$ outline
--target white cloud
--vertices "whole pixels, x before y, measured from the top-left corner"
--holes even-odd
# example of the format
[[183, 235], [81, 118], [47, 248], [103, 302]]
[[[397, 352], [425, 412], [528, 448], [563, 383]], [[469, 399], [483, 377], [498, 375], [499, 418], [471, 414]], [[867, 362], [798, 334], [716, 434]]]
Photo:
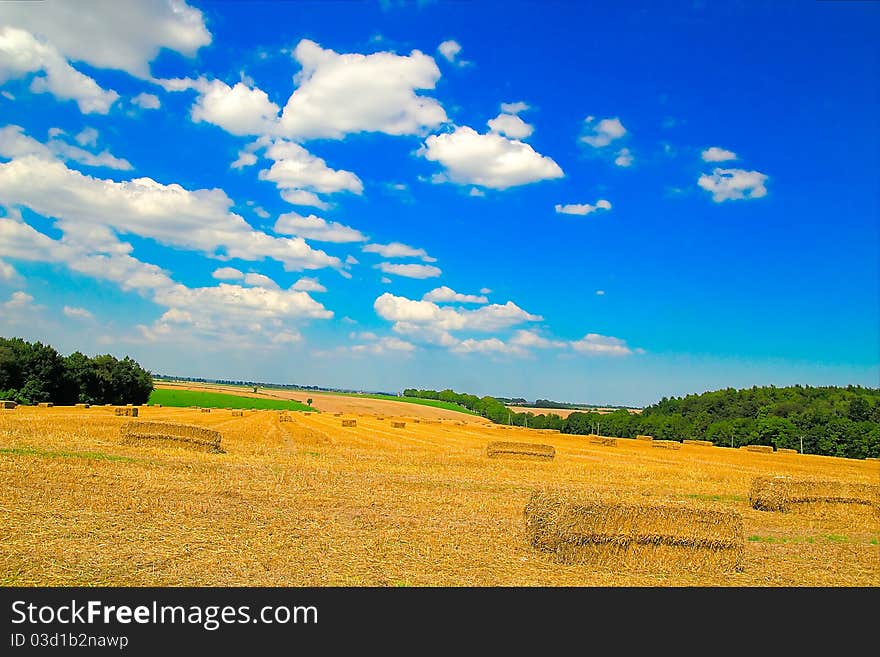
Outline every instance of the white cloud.
[[0, 261], [0, 280], [10, 282], [18, 279], [19, 277], [18, 273], [12, 265], [1, 260]]
[[346, 265], [354, 265], [359, 264], [359, 261], [353, 256], [349, 254], [344, 261]]
[[205, 122], [213, 124], [236, 136], [269, 134], [277, 120], [279, 106], [270, 101], [267, 94], [259, 88], [252, 88], [240, 81], [231, 87], [220, 80], [205, 81], [200, 79], [195, 85], [200, 94], [190, 113], [194, 122]]
[[508, 344], [497, 338], [493, 337], [485, 339], [477, 339], [469, 338], [458, 342], [450, 349], [454, 352], [459, 353], [486, 353], [511, 354], [520, 356], [525, 355], [525, 351], [519, 346]]
[[300, 145], [286, 141], [276, 141], [266, 151], [266, 156], [275, 162], [269, 169], [260, 170], [259, 179], [273, 181], [280, 190], [304, 190], [316, 193], [332, 193], [347, 191], [357, 194], [363, 193], [363, 183], [354, 173], [343, 170], [335, 170], [328, 167], [323, 159], [313, 155]]
[[590, 116], [585, 119], [585, 129], [587, 133], [581, 136], [580, 140], [594, 147], [598, 148], [606, 146], [615, 140], [623, 137], [627, 132], [619, 118], [606, 118], [596, 122], [594, 117]]
[[263, 219], [267, 219], [271, 216], [270, 213], [260, 206], [256, 206], [254, 209], [254, 213], [259, 217]]
[[[52, 139], [45, 145], [24, 134], [20, 126], [8, 125], [0, 129], [0, 157], [13, 158], [32, 155], [45, 159], [51, 159], [56, 156], [68, 160], [76, 161], [89, 166], [100, 166], [122, 170], [130, 170], [133, 166], [126, 160], [117, 158], [105, 150], [97, 155], [58, 139]], [[64, 131], [57, 131], [54, 135], [62, 135]]]
[[461, 52], [462, 48], [458, 42], [454, 40], [445, 40], [438, 46], [438, 50], [443, 57], [448, 61], [452, 63], [455, 63], [458, 54]]
[[398, 352], [409, 353], [416, 349], [415, 345], [409, 342], [393, 336], [382, 337], [380, 338], [369, 332], [364, 332], [360, 334], [361, 339], [371, 340], [370, 343], [353, 345], [350, 350], [355, 353], [369, 353], [380, 354], [390, 352]]
[[212, 274], [213, 278], [221, 280], [240, 280], [244, 278], [244, 274], [240, 270], [230, 267], [223, 267], [215, 270]]
[[99, 134], [97, 130], [91, 127], [87, 127], [75, 136], [75, 140], [82, 146], [96, 146]]
[[435, 277], [440, 276], [442, 272], [438, 267], [430, 265], [410, 264], [399, 264], [383, 262], [374, 266], [384, 273], [397, 275], [404, 277], [420, 279]]
[[509, 139], [494, 133], [481, 134], [469, 127], [456, 127], [455, 132], [429, 136], [419, 154], [429, 160], [439, 162], [447, 171], [434, 177], [435, 182], [450, 182], [475, 185], [501, 190], [538, 181], [563, 177], [563, 172], [555, 161], [538, 153], [529, 145], [523, 142]]
[[[102, 89], [94, 79], [81, 73], [71, 66], [52, 44], [41, 42], [29, 32], [6, 25], [0, 28], [0, 85], [10, 79], [23, 77], [31, 73], [43, 73], [33, 79], [30, 88], [33, 93], [50, 93], [60, 99], [76, 101], [81, 112], [107, 114], [119, 96], [115, 91]], [[2, 6], [4, 13], [17, 5], [5, 2]], [[39, 7], [42, 3], [25, 3], [29, 9]]]
[[[599, 335], [600, 334], [590, 333], [580, 340], [571, 342], [572, 348], [579, 353], [590, 354], [620, 356], [630, 355], [634, 352], [627, 346], [625, 341], [615, 337]], [[637, 351], [641, 353], [642, 349]]]
[[15, 291], [6, 302], [0, 305], [4, 310], [11, 313], [16, 312], [20, 312], [28, 308], [31, 308], [34, 297], [23, 291]]
[[429, 326], [442, 331], [467, 330], [489, 332], [527, 322], [543, 320], [541, 316], [531, 314], [509, 301], [505, 304], [494, 304], [483, 306], [474, 310], [465, 310], [446, 306], [442, 307], [431, 301], [409, 299], [405, 297], [396, 296], [386, 292], [375, 300], [374, 308], [379, 316], [390, 321], [420, 326]]
[[257, 161], [257, 157], [254, 153], [243, 150], [240, 151], [236, 160], [231, 163], [230, 168], [239, 169], [254, 165]]
[[313, 207], [324, 210], [329, 208], [330, 204], [323, 201], [314, 193], [303, 190], [282, 190], [280, 194], [283, 200], [293, 205]]
[[320, 282], [317, 278], [307, 277], [302, 277], [293, 284], [290, 289], [294, 290], [310, 292], [326, 292], [327, 288], [323, 285]]
[[714, 202], [718, 203], [728, 200], [754, 199], [766, 196], [767, 190], [764, 184], [768, 176], [757, 171], [748, 171], [740, 169], [727, 169], [715, 168], [712, 174], [702, 174], [698, 180], [698, 185], [703, 189], [711, 193]]
[[88, 166], [109, 168], [117, 170], [132, 170], [133, 167], [129, 161], [123, 158], [116, 157], [106, 150], [96, 154], [90, 152], [59, 140], [53, 140], [48, 143], [50, 149], [57, 155], [61, 156], [63, 159], [75, 161]]
[[629, 148], [624, 148], [618, 151], [614, 160], [614, 164], [620, 167], [629, 167], [633, 164], [634, 158]]
[[383, 276], [380, 280], [381, 283], [386, 284], [391, 284], [393, 280], [387, 277]]
[[274, 227], [275, 232], [281, 234], [296, 235], [303, 238], [318, 241], [338, 243], [365, 242], [368, 238], [359, 231], [348, 226], [335, 222], [329, 222], [314, 215], [304, 217], [295, 213], [288, 213], [280, 215]]
[[529, 137], [533, 132], [535, 128], [531, 125], [526, 123], [518, 115], [507, 113], [502, 113], [487, 122], [491, 132], [503, 135], [513, 139], [523, 139]]
[[73, 307], [65, 305], [63, 308], [64, 315], [73, 319], [88, 320], [94, 319], [92, 313], [86, 309], [79, 307]]
[[486, 296], [468, 295], [458, 293], [446, 286], [441, 286], [430, 291], [422, 297], [423, 300], [441, 303], [449, 303], [453, 302], [466, 303], [485, 304], [489, 302]]
[[301, 238], [278, 238], [255, 230], [238, 215], [230, 212], [232, 200], [220, 189], [190, 191], [177, 184], [164, 185], [147, 177], [120, 182], [92, 177], [70, 169], [61, 163], [29, 154], [0, 165], [0, 202], [8, 206], [23, 205], [44, 216], [54, 218], [68, 241], [79, 240], [99, 248], [98, 240], [118, 246], [112, 233], [133, 234], [152, 239], [162, 244], [200, 251], [211, 257], [235, 257], [247, 260], [275, 259], [283, 263], [288, 270], [312, 269], [341, 266], [339, 259], [311, 247]]
[[525, 111], [531, 108], [527, 103], [520, 101], [516, 102], [510, 103], [502, 103], [501, 108], [502, 112], [510, 114], [516, 114]]
[[115, 0], [91, 0], [86, 8], [79, 2], [2, 3], [0, 7], [0, 22], [26, 30], [52, 44], [66, 59], [85, 62], [97, 68], [121, 70], [142, 78], [150, 78], [149, 64], [163, 47], [187, 56], [194, 55], [199, 48], [211, 43], [211, 35], [205, 26], [202, 14], [182, 0], [133, 0], [122, 3]]
[[604, 199], [599, 199], [594, 206], [587, 203], [581, 204], [556, 204], [555, 209], [556, 213], [574, 215], [586, 215], [599, 210], [611, 210], [611, 203]]
[[471, 197], [485, 197], [485, 192], [476, 187], [472, 187], [474, 188], [471, 188], [468, 194]]
[[521, 329], [515, 332], [509, 342], [512, 345], [524, 348], [539, 348], [543, 349], [552, 348], [563, 348], [567, 345], [564, 341], [552, 340], [544, 337], [534, 331]]
[[596, 290], [595, 293], [598, 296], [603, 296], [605, 295], [605, 291], [603, 290]]
[[722, 148], [713, 146], [702, 151], [701, 156], [703, 161], [710, 162], [720, 162], [738, 159], [736, 153]]
[[432, 57], [414, 49], [407, 57], [388, 52], [379, 52], [368, 55], [354, 53], [339, 54], [304, 38], [291, 53], [303, 68], [293, 79], [298, 86], [289, 99], [283, 111], [278, 127], [279, 133], [291, 138], [302, 139], [326, 138], [340, 139], [349, 134], [363, 132], [381, 132], [392, 135], [409, 135], [420, 134], [447, 121], [446, 113], [436, 99], [416, 94], [417, 90], [433, 89], [441, 74]]
[[135, 96], [131, 100], [132, 103], [144, 109], [153, 110], [161, 108], [161, 103], [159, 97], [153, 94], [143, 92]]
[[394, 242], [386, 244], [379, 244], [375, 243], [366, 245], [361, 250], [368, 253], [376, 253], [385, 258], [398, 258], [417, 257], [426, 262], [436, 262], [436, 258], [429, 256], [425, 250], [421, 248], [417, 248], [398, 242]]
[[484, 287], [479, 290], [480, 294], [487, 295], [491, 293], [493, 291], [492, 290], [486, 287]]
[[275, 290], [280, 289], [277, 283], [267, 276], [257, 273], [249, 273], [244, 276], [244, 283], [251, 286]]

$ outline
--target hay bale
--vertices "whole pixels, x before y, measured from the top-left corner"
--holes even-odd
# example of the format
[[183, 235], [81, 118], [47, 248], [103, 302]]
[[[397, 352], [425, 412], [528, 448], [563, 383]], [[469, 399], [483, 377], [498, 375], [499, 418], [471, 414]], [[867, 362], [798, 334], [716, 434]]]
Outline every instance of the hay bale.
[[651, 440], [652, 447], [659, 448], [672, 449], [676, 450], [681, 449], [682, 443], [677, 441], [667, 440]]
[[653, 437], [648, 435], [637, 435], [635, 440], [648, 441], [653, 441]]
[[616, 438], [612, 437], [601, 436], [592, 434], [587, 436], [588, 442], [592, 444], [607, 446], [616, 446], [617, 442]]
[[866, 457], [865, 460], [868, 461], [876, 462], [880, 462], [880, 458], [874, 457]]
[[540, 429], [534, 429], [532, 430], [544, 433], [551, 433], [560, 434], [561, 430], [557, 429], [547, 428], [544, 428]]
[[520, 442], [500, 441], [493, 441], [487, 444], [487, 458], [515, 458], [545, 460], [552, 460], [555, 455], [555, 448], [550, 445]]
[[354, 419], [343, 419], [341, 423], [343, 427], [353, 427], [357, 426], [357, 421]]
[[203, 413], [210, 413], [212, 409], [210, 408], [202, 408], [199, 410]]
[[750, 505], [756, 510], [787, 512], [796, 510], [809, 512], [828, 509], [835, 506], [844, 507], [845, 511], [855, 510], [852, 507], [865, 507], [880, 515], [880, 485], [834, 481], [825, 481], [806, 479], [796, 479], [786, 476], [759, 476], [754, 479], [750, 487], [749, 496]]
[[798, 452], [797, 450], [788, 448], [779, 448], [775, 451], [778, 453], [791, 454], [797, 454]]
[[163, 405], [161, 404], [154, 404], [152, 405], [156, 408], [162, 408]]
[[440, 425], [441, 421], [439, 420], [427, 419], [422, 419], [421, 422], [422, 424], [435, 425]]
[[0, 409], [4, 409], [11, 410], [17, 408], [17, 403], [13, 401], [7, 400], [0, 400]]
[[339, 417], [343, 415], [343, 413], [341, 412], [336, 412], [335, 414], [334, 412], [334, 417]]
[[139, 421], [132, 421], [123, 425], [120, 430], [121, 439], [123, 444], [151, 444], [176, 446], [198, 451], [203, 451], [211, 453], [224, 453], [220, 446], [221, 440], [221, 435], [218, 431], [198, 426], [165, 422]]
[[137, 417], [138, 415], [139, 409], [131, 407], [117, 407], [114, 411], [116, 416], [126, 416]]
[[405, 428], [406, 424], [405, 422], [399, 421], [392, 421], [391, 423], [391, 427], [394, 428], [398, 428], [402, 429]]
[[773, 446], [763, 445], [747, 445], [739, 447], [739, 449], [751, 452], [762, 453], [773, 453], [774, 451]]
[[283, 415], [279, 415], [279, 421], [282, 422], [292, 422], [293, 420], [291, 416], [286, 414], [281, 414]]
[[51, 402], [42, 402], [37, 404], [38, 407], [45, 408], [52, 407], [55, 405]]
[[233, 410], [231, 414], [232, 414], [232, 416], [242, 417], [243, 415], [243, 411], [237, 410]]
[[592, 567], [649, 571], [736, 571], [742, 569], [744, 549], [743, 524], [741, 514], [671, 501], [653, 503], [621, 502], [618, 497], [604, 499], [595, 494], [565, 495], [557, 492], [535, 491], [524, 509], [526, 532], [532, 546], [540, 550], [553, 553], [558, 563], [569, 564], [588, 564]]
[[75, 406], [75, 408], [90, 408], [90, 404], [86, 403], [77, 403], [73, 406]]
[[682, 441], [684, 445], [685, 444], [699, 446], [705, 446], [710, 447], [714, 446], [714, 442], [707, 440], [686, 439]]

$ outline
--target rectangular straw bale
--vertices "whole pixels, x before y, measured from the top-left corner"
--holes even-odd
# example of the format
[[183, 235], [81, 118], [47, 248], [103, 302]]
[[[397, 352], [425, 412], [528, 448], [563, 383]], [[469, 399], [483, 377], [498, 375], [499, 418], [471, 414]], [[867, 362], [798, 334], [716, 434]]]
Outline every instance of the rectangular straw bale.
[[289, 415], [285, 414], [281, 414], [280, 416], [279, 414], [279, 421], [282, 422], [292, 422], [293, 418]]
[[539, 429], [534, 429], [532, 430], [537, 431], [545, 433], [553, 433], [558, 434], [562, 432], [558, 429], [546, 428], [543, 428]]
[[406, 424], [405, 422], [399, 421], [392, 421], [391, 423], [391, 427], [394, 428], [405, 428]]
[[791, 454], [797, 454], [798, 452], [797, 450], [788, 448], [779, 448], [775, 451], [778, 453]]
[[437, 425], [441, 424], [441, 420], [426, 419], [422, 419], [421, 422], [422, 424]]
[[16, 408], [17, 404], [16, 402], [8, 400], [0, 400], [0, 409], [7, 409], [11, 410]]
[[653, 437], [648, 435], [637, 435], [635, 440], [648, 441], [653, 441]]
[[874, 457], [866, 457], [865, 460], [868, 461], [876, 462], [880, 462], [880, 458]]
[[616, 446], [617, 442], [616, 438], [612, 437], [602, 436], [592, 434], [587, 436], [588, 442], [592, 444], [607, 446]]
[[532, 443], [505, 441], [493, 441], [487, 444], [487, 458], [515, 458], [545, 460], [552, 460], [555, 455], [555, 448], [550, 445]]
[[676, 450], [681, 449], [682, 443], [677, 441], [669, 440], [651, 440], [652, 447], [659, 448], [672, 449]]
[[527, 537], [534, 548], [554, 554], [557, 562], [565, 564], [587, 564], [591, 567], [655, 572], [672, 571], [715, 571], [730, 572], [742, 569], [744, 546], [743, 522], [740, 513], [669, 501], [647, 503], [619, 501], [618, 497], [605, 499], [589, 493], [575, 495], [535, 490], [526, 506], [524, 512]]
[[240, 417], [243, 416], [243, 411], [239, 410], [233, 410], [231, 414], [234, 416]]
[[139, 408], [129, 407], [117, 407], [114, 412], [118, 416], [127, 416], [138, 417]]
[[137, 421], [125, 423], [120, 430], [122, 444], [151, 444], [176, 446], [194, 450], [215, 453], [224, 453], [220, 446], [221, 440], [221, 435], [218, 431], [198, 426], [165, 422]]
[[353, 427], [357, 426], [357, 421], [354, 419], [343, 419], [342, 422], [342, 426], [345, 427]]
[[765, 445], [747, 445], [739, 447], [739, 449], [752, 452], [761, 453], [773, 453], [774, 451], [773, 446]]
[[74, 406], [77, 408], [90, 408], [90, 404], [86, 403], [76, 403]]
[[714, 446], [714, 441], [704, 440], [690, 439], [686, 439], [682, 441], [684, 445], [685, 444], [699, 446], [706, 446], [710, 447]]
[[40, 402], [42, 403], [38, 403], [38, 407], [45, 408], [52, 407], [55, 405], [51, 402]]
[[203, 413], [210, 413], [212, 409], [210, 408], [202, 408], [199, 410]]
[[759, 476], [754, 479], [750, 487], [749, 496], [750, 505], [757, 510], [786, 512], [799, 510], [812, 511], [839, 505], [847, 510], [855, 510], [855, 506], [871, 509], [880, 515], [880, 485], [850, 482], [804, 479], [798, 479], [786, 476]]
[[343, 415], [343, 413], [341, 412], [336, 412], [335, 414], [334, 412], [334, 417], [339, 417]]

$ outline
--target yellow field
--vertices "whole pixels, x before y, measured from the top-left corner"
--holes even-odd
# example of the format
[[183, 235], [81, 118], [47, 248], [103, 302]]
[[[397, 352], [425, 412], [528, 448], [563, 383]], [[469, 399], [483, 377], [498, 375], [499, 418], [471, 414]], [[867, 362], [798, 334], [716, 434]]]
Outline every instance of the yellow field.
[[[880, 520], [876, 505], [845, 505], [842, 511], [814, 514], [757, 511], [749, 506], [749, 489], [756, 476], [778, 475], [857, 484], [880, 484], [880, 463], [794, 454], [766, 454], [689, 444], [678, 450], [653, 449], [650, 442], [618, 439], [615, 446], [591, 444], [583, 437], [521, 429], [491, 427], [462, 414], [455, 420], [415, 422], [413, 417], [290, 413], [292, 420], [281, 422], [279, 412], [265, 411], [233, 416], [232, 411], [141, 407], [138, 420], [193, 424], [221, 431], [223, 453], [208, 453], [165, 444], [121, 444], [120, 428], [132, 418], [114, 416], [113, 408], [22, 408], [0, 411], [0, 585], [96, 585], [461, 586], [880, 586]], [[600, 567], [562, 562], [530, 545], [523, 512], [536, 489], [593, 494], [661, 509], [677, 502], [741, 514], [744, 540], [741, 572], [699, 572], [682, 566], [671, 573], [647, 569], [623, 555]], [[486, 458], [489, 441], [523, 441], [554, 446], [552, 461]], [[357, 426], [342, 428], [342, 419], [357, 419]], [[392, 419], [406, 421], [405, 428], [391, 428]]]

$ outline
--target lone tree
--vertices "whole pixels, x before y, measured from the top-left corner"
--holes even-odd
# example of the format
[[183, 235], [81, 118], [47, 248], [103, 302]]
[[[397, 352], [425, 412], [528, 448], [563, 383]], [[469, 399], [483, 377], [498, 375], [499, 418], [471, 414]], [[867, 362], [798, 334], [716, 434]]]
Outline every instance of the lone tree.
[[313, 400], [312, 398], [308, 398], [306, 402], [309, 407], [311, 407]]

